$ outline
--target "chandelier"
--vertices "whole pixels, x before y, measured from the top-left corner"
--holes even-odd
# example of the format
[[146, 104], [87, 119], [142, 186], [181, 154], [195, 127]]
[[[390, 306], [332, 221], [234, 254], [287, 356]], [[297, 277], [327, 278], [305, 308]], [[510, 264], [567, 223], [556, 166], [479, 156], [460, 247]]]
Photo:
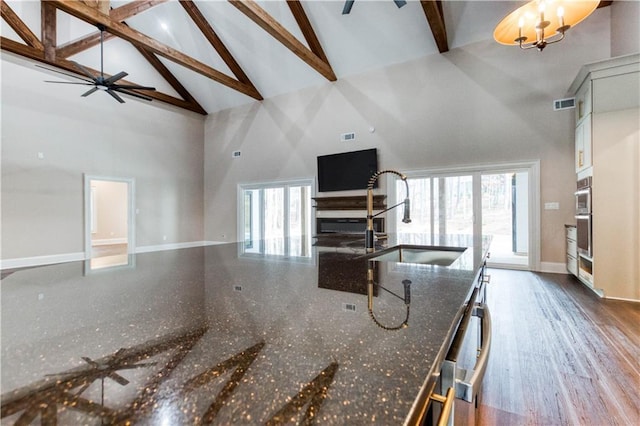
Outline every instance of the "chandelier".
[[590, 15], [598, 6], [600, 0], [532, 0], [506, 16], [496, 27], [494, 31], [494, 39], [499, 43], [507, 45], [518, 45], [522, 49], [537, 48], [540, 52], [549, 44], [561, 41], [564, 37], [567, 30], [576, 25]]

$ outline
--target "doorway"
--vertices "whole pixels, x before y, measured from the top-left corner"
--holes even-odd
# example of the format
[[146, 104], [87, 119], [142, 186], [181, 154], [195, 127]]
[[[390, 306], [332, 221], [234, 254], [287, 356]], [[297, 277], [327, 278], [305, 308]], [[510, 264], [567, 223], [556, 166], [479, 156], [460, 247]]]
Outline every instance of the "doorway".
[[115, 266], [129, 265], [130, 254], [134, 252], [135, 246], [134, 240], [135, 226], [133, 213], [134, 197], [134, 179], [107, 177], [85, 176], [85, 259], [89, 261], [90, 270], [100, 269]]

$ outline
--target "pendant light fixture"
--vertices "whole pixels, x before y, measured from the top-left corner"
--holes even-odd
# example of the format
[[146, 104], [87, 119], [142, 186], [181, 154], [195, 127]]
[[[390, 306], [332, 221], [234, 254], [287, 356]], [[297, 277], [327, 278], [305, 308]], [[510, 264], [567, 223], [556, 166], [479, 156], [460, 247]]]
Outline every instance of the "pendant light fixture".
[[537, 48], [540, 52], [549, 44], [555, 43], [564, 39], [565, 32], [576, 25], [590, 15], [598, 6], [600, 0], [532, 0], [506, 16], [496, 27], [494, 31], [494, 39], [499, 43], [507, 45], [516, 45], [523, 49]]

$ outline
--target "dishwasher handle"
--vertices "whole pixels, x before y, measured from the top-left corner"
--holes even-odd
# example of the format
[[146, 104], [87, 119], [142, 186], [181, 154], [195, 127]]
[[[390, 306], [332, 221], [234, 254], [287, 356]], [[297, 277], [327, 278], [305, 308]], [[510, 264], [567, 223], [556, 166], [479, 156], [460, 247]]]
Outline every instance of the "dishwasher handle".
[[464, 400], [468, 402], [473, 402], [473, 398], [477, 394], [485, 373], [490, 352], [492, 332], [491, 331], [491, 316], [487, 304], [475, 304], [472, 315], [481, 318], [481, 331], [482, 345], [473, 370], [469, 371], [462, 369], [456, 370], [456, 397]]

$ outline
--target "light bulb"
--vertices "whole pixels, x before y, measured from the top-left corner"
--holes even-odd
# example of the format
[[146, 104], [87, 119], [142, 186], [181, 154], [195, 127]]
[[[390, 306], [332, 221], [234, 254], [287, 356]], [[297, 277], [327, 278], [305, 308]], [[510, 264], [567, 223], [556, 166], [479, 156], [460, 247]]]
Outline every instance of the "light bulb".
[[560, 5], [557, 9], [557, 15], [560, 19], [561, 18], [564, 16], [564, 8], [561, 6]]
[[520, 17], [518, 23], [519, 28], [523, 28], [524, 24], [524, 17]]

